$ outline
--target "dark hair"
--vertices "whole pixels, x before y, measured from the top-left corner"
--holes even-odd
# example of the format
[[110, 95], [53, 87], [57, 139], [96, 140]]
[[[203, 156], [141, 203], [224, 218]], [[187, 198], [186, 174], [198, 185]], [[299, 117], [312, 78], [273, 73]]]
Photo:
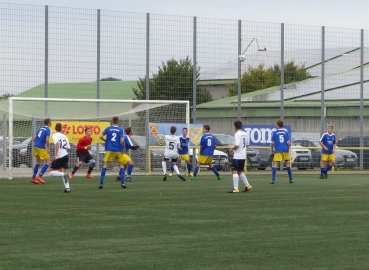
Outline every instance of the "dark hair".
[[279, 127], [283, 127], [284, 122], [282, 121], [284, 120], [278, 119], [276, 122], [276, 123]]
[[238, 129], [241, 129], [242, 127], [242, 122], [239, 120], [238, 120], [234, 122], [234, 126]]
[[175, 133], [177, 129], [175, 126], [171, 126], [170, 130], [171, 134], [175, 134]]
[[119, 122], [119, 118], [116, 116], [115, 115], [112, 119], [113, 124], [118, 124]]
[[181, 130], [188, 130], [187, 127], [185, 127]]
[[89, 130], [91, 130], [91, 128], [85, 128], [85, 133]]
[[51, 123], [51, 119], [50, 118], [46, 118], [44, 121], [44, 125], [46, 125], [46, 126], [50, 124]]
[[126, 135], [130, 134], [132, 130], [132, 128], [130, 127], [128, 127], [124, 130]]
[[210, 125], [203, 125], [204, 128], [208, 131], [210, 131]]
[[55, 130], [58, 132], [60, 132], [62, 129], [62, 124], [61, 123], [57, 123], [55, 126]]

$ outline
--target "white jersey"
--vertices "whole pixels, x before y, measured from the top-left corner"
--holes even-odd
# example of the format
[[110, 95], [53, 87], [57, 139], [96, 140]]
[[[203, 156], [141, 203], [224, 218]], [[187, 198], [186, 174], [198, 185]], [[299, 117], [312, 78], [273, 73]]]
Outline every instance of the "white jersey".
[[55, 158], [58, 159], [67, 155], [68, 155], [68, 153], [67, 149], [71, 149], [70, 144], [68, 138], [63, 134], [59, 132], [57, 132], [51, 136], [53, 140], [55, 145], [59, 142], [59, 147], [58, 156]]
[[236, 145], [240, 146], [234, 151], [234, 159], [246, 160], [246, 148], [249, 144], [250, 143], [249, 138], [246, 132], [240, 130], [236, 132], [234, 136], [235, 138], [235, 145]]
[[174, 135], [165, 135], [165, 141], [166, 149], [165, 147], [164, 157], [168, 159], [173, 159], [178, 158], [178, 148], [180, 144], [179, 137]]

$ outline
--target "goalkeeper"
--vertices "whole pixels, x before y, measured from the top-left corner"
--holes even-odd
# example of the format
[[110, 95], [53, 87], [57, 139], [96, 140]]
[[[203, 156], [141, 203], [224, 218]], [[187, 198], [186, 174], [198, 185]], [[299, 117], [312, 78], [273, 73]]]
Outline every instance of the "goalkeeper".
[[85, 132], [85, 136], [83, 137], [78, 141], [76, 153], [77, 153], [77, 162], [73, 169], [72, 173], [69, 176], [69, 178], [73, 178], [75, 173], [79, 168], [81, 166], [82, 162], [88, 163], [89, 165], [88, 171], [86, 175], [86, 178], [95, 178], [91, 173], [95, 165], [95, 161], [89, 152], [91, 148], [92, 139], [91, 136], [91, 129], [86, 127]]

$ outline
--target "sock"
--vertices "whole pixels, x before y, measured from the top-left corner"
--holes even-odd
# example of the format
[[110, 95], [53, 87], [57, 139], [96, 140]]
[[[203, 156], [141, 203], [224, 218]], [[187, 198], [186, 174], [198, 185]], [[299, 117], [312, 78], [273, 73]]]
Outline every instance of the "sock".
[[40, 165], [41, 164], [36, 164], [34, 168], [33, 174], [32, 178], [35, 178], [38, 172]]
[[219, 174], [216, 168], [215, 168], [213, 165], [212, 170], [216, 176], [219, 176]]
[[165, 176], [166, 174], [167, 166], [166, 161], [162, 161], [162, 167], [164, 174]]
[[172, 167], [178, 176], [180, 174], [178, 169], [177, 165], [173, 165]]
[[292, 171], [290, 167], [288, 165], [287, 170], [289, 177], [289, 179], [292, 180]]
[[276, 178], [276, 176], [277, 168], [273, 167], [272, 168], [272, 180], [275, 180]]
[[104, 179], [106, 172], [106, 168], [102, 168], [101, 173], [100, 181], [100, 185], [103, 185], [104, 181]]
[[89, 167], [88, 172], [86, 173], [91, 174], [92, 171], [94, 167], [90, 166]]
[[49, 167], [49, 165], [48, 164], [44, 164], [39, 175], [42, 176], [43, 176], [43, 175], [47, 170]]
[[127, 176], [131, 176], [134, 165], [129, 165], [131, 164], [128, 165]]
[[234, 174], [232, 175], [233, 177], [233, 185], [235, 190], [238, 189], [238, 185], [239, 179], [238, 174]]
[[242, 181], [245, 185], [245, 187], [251, 186], [250, 185], [245, 174], [242, 172], [239, 176]]
[[125, 178], [125, 169], [124, 168], [120, 168], [119, 175], [120, 173], [121, 179], [121, 183], [124, 184]]
[[190, 174], [192, 169], [192, 165], [190, 164], [187, 165], [188, 174]]
[[76, 166], [75, 165], [72, 171], [72, 174], [76, 174], [74, 173], [80, 168]]
[[321, 175], [324, 175], [325, 171], [325, 168], [321, 168]]
[[66, 189], [69, 189], [70, 188], [68, 179], [67, 181], [64, 181], [63, 177], [62, 180], [63, 178], [63, 183]]
[[330, 169], [331, 171], [332, 166], [331, 165], [327, 165], [326, 170], [327, 173]]
[[194, 176], [196, 176], [198, 172], [199, 168], [198, 166], [195, 166], [194, 172]]
[[174, 169], [173, 165], [172, 164], [170, 169], [171, 173], [173, 173]]
[[65, 174], [59, 171], [50, 171], [49, 174], [51, 176], [62, 176]]

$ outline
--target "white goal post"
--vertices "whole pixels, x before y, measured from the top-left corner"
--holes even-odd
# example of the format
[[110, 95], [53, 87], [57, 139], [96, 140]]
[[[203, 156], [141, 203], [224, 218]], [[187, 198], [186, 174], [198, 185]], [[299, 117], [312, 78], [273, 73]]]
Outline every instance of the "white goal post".
[[[14, 176], [23, 176], [27, 175], [31, 176], [34, 163], [32, 144], [33, 145], [31, 138], [35, 133], [43, 124], [44, 119], [49, 118], [53, 121], [51, 128], [53, 133], [55, 132], [54, 127], [57, 122], [62, 123], [63, 127], [62, 132], [69, 135], [72, 144], [76, 144], [76, 140], [84, 136], [84, 128], [89, 127], [93, 128], [93, 143], [97, 143], [96, 154], [98, 160], [104, 150], [98, 141], [98, 133], [101, 133], [105, 127], [110, 125], [112, 117], [118, 116], [120, 121], [120, 126], [124, 129], [131, 126], [134, 131], [134, 137], [144, 145], [148, 147], [151, 123], [158, 123], [179, 124], [189, 128], [190, 118], [190, 105], [189, 101], [168, 100], [140, 100], [84, 99], [52, 98], [44, 98], [10, 97], [8, 101], [8, 108], [1, 109], [8, 112], [9, 118], [8, 134], [9, 140], [8, 145], [9, 153], [8, 157], [9, 179], [13, 179]], [[146, 160], [143, 160], [143, 150], [140, 155], [136, 160], [141, 162], [139, 169], [147, 172], [147, 168], [143, 168], [147, 161], [150, 157], [146, 155]], [[131, 151], [133, 156], [132, 159], [135, 163], [135, 151]], [[69, 167], [73, 166], [74, 158], [70, 160]], [[25, 166], [29, 169], [13, 169], [16, 167], [24, 168]]]

